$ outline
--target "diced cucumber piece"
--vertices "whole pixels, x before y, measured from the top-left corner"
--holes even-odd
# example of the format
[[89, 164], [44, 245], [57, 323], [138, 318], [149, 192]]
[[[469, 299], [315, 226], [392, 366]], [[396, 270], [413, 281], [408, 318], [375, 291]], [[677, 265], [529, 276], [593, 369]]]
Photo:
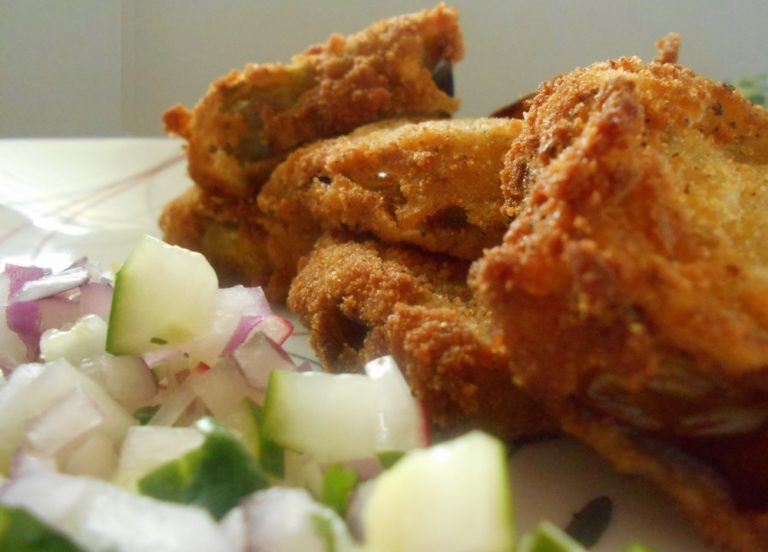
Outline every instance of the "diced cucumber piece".
[[116, 472], [113, 479], [115, 484], [128, 490], [137, 491], [137, 481], [153, 470], [173, 460], [202, 446], [205, 438], [198, 429], [187, 427], [149, 426], [137, 426], [129, 429], [123, 443]]
[[267, 437], [264, 432], [263, 409], [248, 398], [226, 416], [217, 419], [222, 425], [233, 433], [250, 453], [256, 457], [264, 470], [271, 475], [279, 478], [284, 476], [284, 452], [282, 448]]
[[537, 525], [533, 532], [525, 535], [521, 540], [519, 548], [519, 552], [587, 552], [585, 548], [558, 527], [547, 521], [543, 521]]
[[82, 552], [81, 548], [77, 546], [64, 536], [48, 527], [23, 509], [0, 506], [0, 550], [18, 552]]
[[372, 376], [356, 374], [329, 374], [325, 373], [276, 371], [271, 374], [265, 400], [265, 435], [287, 449], [309, 454], [323, 461], [340, 461], [372, 457], [381, 452], [404, 451], [423, 446], [426, 442], [423, 418], [416, 402], [393, 362], [388, 370]]
[[334, 464], [324, 472], [322, 492], [320, 498], [322, 502], [332, 508], [341, 515], [345, 514], [353, 492], [359, 480], [357, 472], [352, 469], [339, 464]]
[[257, 460], [247, 452], [237, 439], [210, 418], [203, 418], [197, 422], [196, 427], [206, 436], [202, 446], [154, 470], [139, 480], [138, 487], [142, 494], [168, 501], [201, 506], [209, 510], [214, 517], [220, 519], [235, 505], [241, 497], [268, 486], [269, 482]]
[[459, 438], [427, 449], [410, 452], [389, 470], [383, 473], [375, 483], [363, 513], [367, 552], [413, 552], [438, 549], [442, 552], [511, 552], [514, 546], [515, 532], [511, 501], [511, 492], [504, 447], [498, 440], [479, 432], [471, 432]]
[[182, 343], [203, 332], [212, 322], [218, 281], [214, 271], [206, 259], [201, 254], [166, 244], [155, 238], [145, 235], [130, 254], [121, 269], [117, 272], [106, 342], [107, 351], [113, 354], [137, 354], [156, 349], [165, 344]]

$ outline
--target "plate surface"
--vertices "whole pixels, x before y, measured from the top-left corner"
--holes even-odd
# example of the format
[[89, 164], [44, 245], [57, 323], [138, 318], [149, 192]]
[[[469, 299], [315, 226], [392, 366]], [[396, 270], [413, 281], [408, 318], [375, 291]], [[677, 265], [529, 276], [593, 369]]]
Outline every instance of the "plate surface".
[[[143, 232], [160, 236], [156, 222], [163, 205], [190, 185], [179, 141], [167, 139], [95, 139], [91, 140], [0, 140], [0, 263], [35, 264], [61, 269], [80, 257], [86, 256], [116, 269]], [[640, 542], [663, 552], [715, 552], [699, 540], [692, 527], [674, 508], [668, 500], [643, 483], [616, 474], [599, 458], [585, 447], [566, 439], [556, 439], [521, 447], [511, 455], [513, 490], [519, 532], [527, 530], [544, 518], [564, 528], [574, 514], [597, 497], [608, 497], [612, 506], [611, 522], [593, 550], [599, 552], [618, 552], [629, 542]], [[297, 332], [285, 346], [292, 354], [303, 357], [312, 355], [305, 330], [297, 326]]]

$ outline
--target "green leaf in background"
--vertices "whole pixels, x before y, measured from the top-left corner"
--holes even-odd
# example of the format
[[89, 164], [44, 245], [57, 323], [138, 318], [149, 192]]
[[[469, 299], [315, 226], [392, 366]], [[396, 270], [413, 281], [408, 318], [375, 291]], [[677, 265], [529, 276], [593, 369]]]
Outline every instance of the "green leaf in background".
[[266, 488], [269, 482], [259, 463], [236, 438], [210, 418], [203, 418], [197, 422], [196, 427], [206, 436], [202, 446], [154, 470], [138, 481], [138, 488], [141, 493], [158, 499], [187, 504], [195, 504], [208, 509], [215, 518], [219, 519], [235, 506], [240, 498], [260, 489]]
[[768, 73], [742, 78], [732, 83], [734, 87], [738, 90], [748, 99], [754, 103], [768, 108]]
[[345, 467], [339, 464], [335, 464], [328, 469], [324, 475], [322, 491], [320, 498], [322, 502], [332, 508], [342, 516], [345, 514], [347, 508], [352, 494], [358, 481], [358, 474], [353, 469]]
[[83, 550], [61, 534], [49, 528], [36, 518], [22, 509], [3, 506], [0, 506], [0, 552], [83, 552]]

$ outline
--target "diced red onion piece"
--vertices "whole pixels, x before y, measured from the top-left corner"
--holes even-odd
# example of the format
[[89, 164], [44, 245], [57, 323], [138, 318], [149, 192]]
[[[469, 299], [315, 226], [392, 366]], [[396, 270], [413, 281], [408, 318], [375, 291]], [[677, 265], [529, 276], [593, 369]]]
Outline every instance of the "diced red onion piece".
[[185, 357], [184, 353], [176, 349], [159, 349], [159, 350], [147, 352], [141, 355], [141, 357], [149, 368], [151, 369], [159, 365], [172, 360], [178, 360]]
[[189, 379], [189, 383], [210, 412], [217, 418], [224, 418], [248, 396], [249, 386], [236, 366], [232, 361], [224, 360], [202, 373], [195, 373]]
[[31, 361], [36, 360], [39, 354], [39, 341], [42, 331], [39, 324], [40, 316], [40, 305], [36, 302], [22, 302], [9, 305], [6, 309], [6, 320], [8, 328], [17, 334], [23, 342], [27, 350], [27, 356], [26, 360]]
[[50, 270], [39, 267], [31, 266], [23, 266], [6, 264], [5, 271], [10, 280], [9, 284], [8, 299], [18, 292], [26, 282], [39, 279], [46, 275], [50, 274]]
[[149, 421], [147, 425], [173, 426], [182, 416], [194, 401], [196, 396], [188, 378], [185, 382], [172, 392], [168, 392], [170, 396], [163, 400], [161, 406]]
[[243, 286], [236, 286], [217, 290], [215, 313], [209, 329], [203, 334], [178, 347], [196, 359], [202, 360], [210, 364], [214, 364], [222, 354], [238, 328], [243, 317], [248, 316], [262, 318], [273, 314], [260, 288], [247, 288]]
[[113, 287], [106, 283], [89, 282], [81, 287], [79, 300], [80, 306], [80, 317], [84, 316], [88, 314], [94, 314], [100, 317], [104, 320], [109, 320], [113, 291]]
[[78, 387], [65, 395], [42, 414], [28, 422], [27, 440], [35, 449], [47, 454], [55, 453], [73, 441], [97, 427], [104, 421], [104, 415], [93, 401]]
[[73, 325], [80, 317], [81, 312], [79, 302], [75, 300], [71, 300], [60, 297], [50, 297], [34, 301], [40, 307], [40, 315], [39, 326], [41, 333], [46, 330], [51, 329], [60, 329]]
[[74, 475], [81, 475], [105, 479], [109, 479], [115, 472], [119, 458], [111, 439], [101, 431], [95, 430], [88, 435], [82, 443], [78, 444], [76, 448], [66, 456], [61, 463], [63, 472]]
[[5, 376], [9, 376], [15, 367], [29, 360], [27, 354], [27, 349], [26, 345], [17, 333], [12, 330], [8, 324], [8, 318], [6, 313], [7, 307], [0, 307], [0, 370]]
[[256, 329], [268, 337], [277, 344], [282, 345], [293, 332], [294, 328], [293, 324], [285, 318], [275, 314], [266, 317], [256, 325], [255, 329]]
[[257, 316], [247, 315], [242, 317], [236, 328], [222, 352], [222, 356], [228, 356], [247, 339], [250, 334], [259, 322], [263, 321], [263, 316]]
[[57, 471], [57, 466], [56, 459], [50, 455], [45, 455], [39, 452], [33, 452], [27, 449], [19, 447], [16, 451], [13, 456], [10, 466], [10, 478], [15, 479], [39, 472], [44, 471]]
[[157, 391], [157, 387], [154, 377], [149, 368], [141, 358], [129, 355], [123, 356], [115, 356], [104, 354], [84, 361], [80, 365], [80, 370], [102, 386], [107, 393], [114, 399], [131, 410], [144, 406], [154, 397]]
[[35, 300], [53, 296], [78, 287], [88, 282], [90, 276], [88, 270], [83, 267], [74, 267], [59, 273], [49, 274], [37, 279], [27, 281], [23, 283], [20, 289], [9, 297], [11, 302]]
[[90, 282], [97, 283], [102, 283], [110, 285], [114, 282], [114, 276], [109, 276], [100, 263], [92, 261], [86, 256], [85, 256], [78, 259], [71, 264], [68, 269], [79, 267], [85, 268], [88, 272]]
[[111, 303], [112, 288], [105, 284], [87, 284], [81, 288], [79, 296], [75, 299], [67, 299], [61, 296], [54, 296], [32, 301], [21, 301], [10, 304], [6, 310], [7, 326], [19, 336], [27, 347], [27, 360], [32, 361], [37, 360], [39, 353], [39, 342], [42, 334], [45, 330], [62, 328], [73, 324], [84, 315], [94, 314], [105, 320], [109, 319], [109, 307]]
[[244, 343], [233, 352], [233, 357], [249, 384], [256, 389], [265, 390], [268, 382], [270, 373], [274, 370], [286, 370], [291, 371], [295, 370], [295, 366], [291, 358], [280, 346], [265, 335], [259, 332], [254, 332]]

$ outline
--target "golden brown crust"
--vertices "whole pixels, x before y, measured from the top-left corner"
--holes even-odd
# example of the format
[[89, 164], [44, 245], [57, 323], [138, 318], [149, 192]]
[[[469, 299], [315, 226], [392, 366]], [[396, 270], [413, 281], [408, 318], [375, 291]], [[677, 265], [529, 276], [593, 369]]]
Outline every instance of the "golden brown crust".
[[431, 72], [441, 60], [456, 62], [464, 55], [456, 11], [441, 4], [435, 8], [378, 22], [359, 33], [345, 38], [334, 34], [325, 44], [314, 46], [293, 58], [290, 65], [277, 64], [249, 65], [242, 71], [234, 71], [214, 82], [205, 96], [192, 111], [177, 105], [165, 115], [166, 131], [186, 139], [190, 174], [194, 181], [213, 193], [244, 196], [254, 194], [285, 154], [300, 145], [316, 139], [344, 134], [359, 126], [385, 118], [414, 115], [432, 117], [444, 116], [457, 110], [458, 102], [440, 89], [432, 79]]
[[680, 36], [676, 33], [669, 33], [667, 36], [656, 41], [657, 55], [654, 60], [655, 62], [662, 63], [677, 63], [680, 49]]
[[289, 233], [278, 224], [264, 216], [253, 201], [247, 198], [230, 198], [207, 193], [201, 188], [194, 186], [165, 206], [160, 218], [159, 224], [166, 242], [184, 247], [204, 254], [217, 272], [222, 285], [244, 284], [254, 286], [262, 286], [270, 300], [280, 301], [284, 299], [298, 259], [310, 249], [318, 234], [314, 227], [293, 228]]
[[198, 187], [192, 187], [164, 207], [159, 223], [165, 241], [203, 253], [214, 267], [223, 283], [249, 283], [253, 285], [265, 285], [271, 269], [263, 244], [265, 232], [260, 220], [260, 213], [254, 204], [243, 201], [235, 201], [206, 193]]
[[623, 471], [648, 477], [672, 495], [711, 541], [747, 552], [768, 549], [768, 472], [756, 462], [768, 448], [765, 426], [768, 414], [768, 250], [763, 239], [768, 226], [768, 112], [753, 105], [729, 87], [704, 79], [677, 65], [626, 58], [582, 68], [542, 85], [532, 102], [524, 130], [508, 154], [502, 176], [507, 213], [515, 217], [502, 245], [489, 251], [473, 269], [471, 281], [493, 312], [513, 353], [511, 365], [516, 381], [545, 403], [566, 430], [594, 446]]
[[[498, 119], [451, 120], [414, 122], [397, 118], [368, 125], [344, 137], [319, 141], [294, 152], [276, 169], [256, 201], [249, 197], [240, 198], [211, 194], [200, 187], [168, 206], [161, 225], [168, 239], [211, 256], [214, 266], [257, 285], [266, 285], [271, 299], [283, 300], [301, 255], [307, 254], [323, 229], [353, 229], [357, 234], [370, 233], [394, 243], [411, 243], [456, 257], [474, 259], [488, 246], [498, 243], [509, 220], [499, 211], [503, 201], [498, 174], [506, 151], [521, 129], [521, 122]], [[232, 239], [216, 241], [216, 249], [202, 240], [224, 226], [230, 228]]]
[[503, 157], [522, 127], [520, 120], [482, 118], [417, 122], [404, 120], [379, 123], [361, 128], [347, 136], [318, 142], [298, 150], [276, 169], [259, 196], [259, 204], [263, 211], [288, 224], [313, 218], [326, 229], [371, 233], [387, 243], [404, 243], [466, 259], [476, 259], [485, 248], [499, 243], [509, 220], [499, 212], [502, 200], [499, 178]]
[[[548, 394], [565, 395], [575, 392], [589, 374], [609, 368], [622, 371], [629, 386], [647, 379], [667, 364], [690, 366], [702, 376], [731, 377], [735, 385], [768, 366], [768, 279], [763, 275], [768, 252], [759, 238], [768, 228], [762, 209], [768, 205], [768, 114], [726, 86], [708, 81], [678, 66], [625, 59], [584, 68], [542, 86], [528, 115], [526, 128], [509, 152], [502, 178], [509, 213], [519, 212], [501, 246], [488, 253], [475, 280], [493, 305], [505, 305], [498, 313], [512, 340], [521, 342], [520, 376]], [[524, 208], [518, 208], [523, 195], [528, 195]]]
[[493, 343], [488, 333], [488, 315], [471, 298], [465, 279], [468, 265], [464, 262], [406, 247], [389, 246], [370, 240], [357, 242], [346, 237], [324, 237], [303, 262], [289, 294], [288, 305], [312, 330], [312, 344], [329, 370], [359, 370], [365, 361], [382, 354], [392, 353], [403, 369], [415, 394], [422, 402], [432, 421], [440, 427], [456, 430], [477, 425], [505, 438], [536, 435], [553, 429], [538, 407], [512, 384], [507, 367], [507, 356], [503, 347]]

